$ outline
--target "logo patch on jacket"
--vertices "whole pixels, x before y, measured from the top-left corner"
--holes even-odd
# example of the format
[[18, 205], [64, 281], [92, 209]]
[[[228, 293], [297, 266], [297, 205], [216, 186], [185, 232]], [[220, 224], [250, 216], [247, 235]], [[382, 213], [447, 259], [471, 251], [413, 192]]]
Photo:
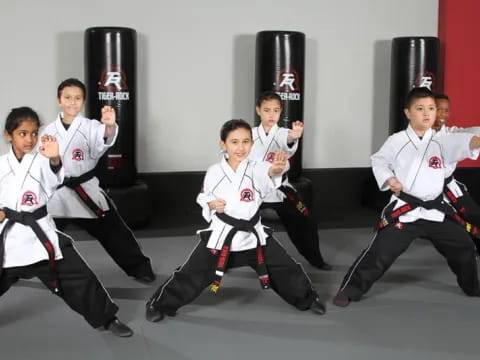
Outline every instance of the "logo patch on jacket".
[[439, 169], [442, 168], [442, 159], [437, 156], [433, 156], [428, 159], [429, 164], [429, 167], [431, 167], [435, 169]]
[[273, 163], [275, 155], [275, 153], [274, 152], [270, 152], [266, 155], [265, 160], [266, 161], [272, 163]]
[[246, 189], [241, 190], [240, 195], [240, 199], [241, 201], [250, 202], [254, 200], [254, 194], [252, 190], [248, 188], [244, 188]]
[[38, 204], [38, 200], [36, 195], [34, 192], [30, 191], [26, 191], [22, 196], [21, 206], [22, 205], [32, 206]]
[[79, 161], [83, 161], [84, 159], [84, 153], [82, 149], [78, 148], [77, 148], [72, 151], [72, 160]]

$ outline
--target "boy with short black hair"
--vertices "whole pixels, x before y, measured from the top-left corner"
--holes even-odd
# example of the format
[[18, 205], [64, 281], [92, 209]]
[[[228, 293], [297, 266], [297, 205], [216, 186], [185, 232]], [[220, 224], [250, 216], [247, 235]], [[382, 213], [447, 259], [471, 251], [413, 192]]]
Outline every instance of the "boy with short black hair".
[[114, 203], [100, 186], [94, 172], [95, 166], [102, 155], [114, 144], [118, 131], [115, 112], [111, 106], [102, 107], [101, 122], [86, 118], [81, 113], [85, 100], [85, 86], [79, 79], [69, 78], [61, 82], [57, 91], [57, 100], [61, 111], [54, 122], [46, 126], [44, 131], [53, 134], [58, 140], [65, 170], [66, 178], [63, 183], [57, 190], [48, 204], [48, 210], [55, 219], [56, 225], [62, 231], [69, 222], [73, 222], [98, 240], [112, 258], [122, 269], [127, 274], [142, 282], [153, 282], [155, 278], [149, 258], [144, 255], [132, 231], [122, 219]]
[[358, 301], [408, 247], [415, 238], [420, 237], [430, 240], [434, 246], [447, 260], [449, 267], [456, 275], [458, 284], [468, 296], [480, 296], [480, 287], [478, 279], [474, 247], [466, 231], [457, 220], [455, 210], [443, 200], [443, 190], [445, 175], [445, 166], [468, 157], [477, 157], [480, 144], [480, 137], [464, 133], [439, 136], [431, 128], [436, 118], [436, 108], [434, 96], [428, 88], [415, 88], [408, 94], [405, 109], [405, 113], [410, 122], [407, 129], [391, 135], [377, 153], [372, 155], [372, 168], [379, 187], [382, 191], [391, 190], [393, 194], [389, 203], [384, 210], [376, 233], [371, 242], [355, 261], [345, 276], [339, 291], [332, 301], [335, 305], [345, 307], [352, 301]]

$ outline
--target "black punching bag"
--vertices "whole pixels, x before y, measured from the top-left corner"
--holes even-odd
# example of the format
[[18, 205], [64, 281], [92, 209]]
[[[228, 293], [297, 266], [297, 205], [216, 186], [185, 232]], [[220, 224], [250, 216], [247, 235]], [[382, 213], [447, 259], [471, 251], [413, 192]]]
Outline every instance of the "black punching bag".
[[391, 134], [405, 129], [408, 124], [408, 120], [404, 113], [405, 98], [409, 91], [415, 87], [426, 87], [435, 92], [440, 90], [438, 87], [438, 75], [439, 39], [435, 37], [401, 37], [393, 39], [392, 43], [391, 62], [391, 81], [390, 104], [390, 125], [389, 130]]
[[103, 186], [128, 186], [133, 184], [136, 175], [135, 154], [136, 100], [136, 33], [134, 29], [118, 27], [92, 27], [85, 31], [85, 84], [87, 89], [86, 104], [86, 113], [87, 117], [100, 120], [101, 116], [101, 108], [106, 105], [112, 106], [115, 110], [117, 123], [119, 127], [119, 132], [116, 142], [102, 158], [97, 165], [96, 173]]
[[[278, 125], [281, 126], [291, 128], [291, 123], [298, 120], [303, 122], [304, 86], [305, 44], [305, 34], [300, 32], [288, 31], [264, 31], [257, 33], [256, 40], [255, 94], [255, 100], [265, 91], [274, 91], [282, 98], [283, 106], [283, 110]], [[298, 149], [295, 154], [290, 160], [289, 178], [295, 181], [300, 176], [302, 169], [302, 140], [300, 139]], [[255, 113], [255, 124], [258, 125], [261, 121]]]

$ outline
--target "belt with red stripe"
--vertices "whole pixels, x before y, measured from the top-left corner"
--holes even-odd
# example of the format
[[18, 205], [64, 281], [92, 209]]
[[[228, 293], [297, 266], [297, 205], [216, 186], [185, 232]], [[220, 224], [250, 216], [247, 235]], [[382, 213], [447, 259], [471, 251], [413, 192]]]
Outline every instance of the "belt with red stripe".
[[310, 212], [306, 205], [300, 198], [297, 191], [293, 188], [289, 186], [283, 185], [281, 185], [278, 189], [283, 193], [284, 193], [287, 198], [303, 216], [308, 216]]
[[58, 188], [65, 186], [75, 191], [80, 198], [89, 209], [92, 210], [97, 217], [104, 217], [104, 212], [90, 197], [87, 193], [82, 186], [82, 184], [93, 178], [95, 175], [95, 170], [93, 169], [77, 177], [66, 177], [63, 182]]
[[215, 293], [219, 287], [228, 263], [228, 259], [231, 248], [231, 244], [234, 236], [238, 231], [243, 231], [253, 233], [257, 239], [257, 246], [256, 250], [257, 254], [257, 272], [262, 289], [267, 289], [270, 287], [269, 282], [269, 278], [264, 260], [263, 251], [259, 236], [255, 228], [255, 226], [260, 219], [259, 211], [258, 211], [250, 220], [245, 220], [234, 218], [224, 213], [216, 213], [216, 216], [225, 223], [232, 226], [232, 228], [227, 235], [219, 255], [219, 257], [215, 273], [215, 277], [211, 289]]
[[377, 225], [378, 230], [384, 228], [398, 220], [399, 217], [419, 207], [424, 208], [428, 210], [435, 209], [442, 212], [447, 216], [459, 223], [464, 229], [472, 235], [480, 238], [479, 229], [463, 219], [452, 206], [443, 200], [443, 194], [440, 194], [437, 198], [428, 201], [424, 201], [416, 197], [406, 193], [400, 192], [397, 197], [406, 203], [397, 209], [393, 210], [397, 203], [396, 200], [389, 204], [384, 210], [380, 221]]

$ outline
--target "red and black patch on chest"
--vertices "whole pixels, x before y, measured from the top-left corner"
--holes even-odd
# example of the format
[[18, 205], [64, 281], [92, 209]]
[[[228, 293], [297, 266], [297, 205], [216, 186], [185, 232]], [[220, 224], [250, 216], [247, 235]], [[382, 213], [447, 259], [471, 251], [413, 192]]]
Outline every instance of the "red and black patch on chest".
[[265, 160], [266, 161], [272, 163], [273, 163], [275, 156], [275, 152], [270, 152], [266, 155]]
[[442, 161], [440, 157], [436, 156], [431, 156], [428, 161], [429, 167], [436, 169], [438, 169], [442, 168]]
[[72, 151], [72, 160], [77, 161], [83, 161], [85, 159], [84, 152], [81, 148], [77, 148]]
[[22, 198], [21, 205], [32, 206], [36, 205], [38, 204], [38, 200], [37, 195], [33, 192], [29, 190], [22, 195]]
[[250, 188], [246, 188], [240, 191], [240, 200], [245, 202], [249, 202], [254, 201], [254, 193]]

